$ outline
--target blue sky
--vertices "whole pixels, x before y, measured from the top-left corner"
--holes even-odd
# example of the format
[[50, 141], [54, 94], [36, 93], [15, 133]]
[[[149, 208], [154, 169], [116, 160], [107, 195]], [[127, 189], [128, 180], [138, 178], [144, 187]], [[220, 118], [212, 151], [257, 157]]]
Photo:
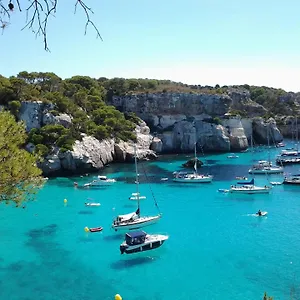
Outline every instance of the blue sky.
[[211, 85], [240, 84], [250, 84], [280, 87], [289, 91], [300, 91], [300, 83], [298, 79], [300, 68], [300, 1], [256, 0], [249, 1], [237, 0], [185, 0], [154, 0], [150, 1], [142, 0], [85, 0], [88, 5], [92, 7], [95, 13], [92, 17], [103, 37], [103, 42], [95, 37], [95, 31], [90, 27], [86, 36], [84, 34], [85, 18], [83, 13], [79, 11], [74, 15], [74, 0], [59, 0], [57, 16], [49, 21], [48, 40], [51, 52], [44, 52], [42, 38], [37, 38], [28, 30], [21, 31], [27, 16], [16, 11], [12, 14], [11, 23], [0, 36], [1, 53], [0, 58], [0, 73], [5, 76], [15, 75], [20, 71], [51, 71], [64, 78], [76, 75], [87, 75], [93, 77], [112, 77], [168, 79], [193, 84]]

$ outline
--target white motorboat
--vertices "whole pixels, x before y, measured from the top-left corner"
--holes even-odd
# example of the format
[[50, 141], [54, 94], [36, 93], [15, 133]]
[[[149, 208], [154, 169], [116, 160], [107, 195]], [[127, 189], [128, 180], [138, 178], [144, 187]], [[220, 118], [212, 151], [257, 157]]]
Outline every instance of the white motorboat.
[[233, 193], [252, 194], [265, 194], [270, 192], [272, 188], [273, 187], [267, 186], [265, 185], [264, 187], [256, 186], [253, 184], [246, 184], [240, 186], [232, 185], [228, 191], [228, 192]]
[[141, 196], [140, 193], [132, 193], [130, 197], [129, 196], [129, 200], [141, 200], [146, 199], [146, 196]]
[[226, 157], [232, 159], [239, 158], [239, 156], [234, 153], [231, 153], [231, 154]]
[[115, 179], [107, 178], [107, 176], [100, 175], [96, 177], [92, 182], [85, 184], [84, 183], [84, 187], [97, 186], [106, 186], [111, 185], [117, 181]]
[[284, 184], [296, 185], [300, 185], [300, 174], [295, 174], [297, 175], [292, 175], [288, 177], [285, 177], [283, 183]]
[[[161, 216], [161, 214], [156, 215], [152, 216], [141, 216], [140, 211], [140, 198], [143, 196], [140, 196], [139, 189], [139, 175], [137, 165], [137, 155], [136, 146], [135, 149], [135, 164], [136, 178], [135, 182], [136, 186], [136, 193], [133, 193], [132, 196], [135, 199], [131, 199], [137, 201], [138, 207], [136, 211], [128, 214], [122, 215], [118, 215], [114, 220], [112, 224], [112, 228], [116, 231], [123, 230], [134, 230], [151, 225], [156, 223], [160, 220]], [[156, 199], [154, 199], [156, 207], [158, 208], [158, 206], [155, 200]]]
[[186, 183], [208, 183], [212, 182], [213, 176], [211, 175], [201, 175], [196, 173], [179, 172], [175, 172], [174, 175], [173, 181], [177, 182]]
[[135, 232], [126, 233], [125, 237], [125, 241], [120, 245], [120, 250], [121, 254], [125, 254], [123, 253], [129, 254], [146, 251], [152, 250], [161, 246], [169, 237], [170, 236], [158, 234], [147, 234], [146, 232], [142, 231], [133, 231]]
[[96, 202], [87, 202], [86, 201], [85, 206], [101, 206], [101, 204]]
[[276, 166], [272, 166], [272, 163], [267, 161], [259, 161], [258, 164], [253, 165], [252, 168], [249, 169], [249, 174], [274, 174], [283, 173], [284, 171], [285, 170], [281, 167]]

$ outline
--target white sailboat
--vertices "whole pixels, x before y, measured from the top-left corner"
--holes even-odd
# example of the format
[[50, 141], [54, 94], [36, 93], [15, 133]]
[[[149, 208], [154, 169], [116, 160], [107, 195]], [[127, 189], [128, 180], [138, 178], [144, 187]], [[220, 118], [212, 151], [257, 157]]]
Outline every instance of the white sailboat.
[[274, 174], [283, 173], [283, 167], [275, 166], [272, 165], [270, 157], [270, 152], [269, 133], [269, 126], [267, 126], [267, 132], [268, 150], [268, 161], [263, 160], [258, 162], [259, 163], [254, 165], [248, 170], [249, 174]]
[[[141, 216], [140, 211], [140, 198], [144, 196], [140, 196], [139, 189], [139, 177], [137, 165], [137, 156], [136, 145], [135, 147], [135, 165], [136, 179], [135, 183], [136, 185], [136, 192], [133, 197], [136, 197], [136, 200], [138, 204], [138, 207], [136, 211], [128, 214], [122, 215], [118, 215], [114, 220], [112, 224], [112, 228], [116, 231], [125, 230], [133, 230], [148, 226], [157, 223], [161, 217], [161, 214], [160, 214], [153, 216]], [[155, 203], [156, 205], [157, 207], [157, 203]]]
[[185, 183], [209, 183], [212, 181], [213, 177], [212, 175], [206, 175], [198, 174], [197, 169], [197, 159], [198, 161], [197, 154], [197, 148], [196, 150], [197, 145], [196, 132], [196, 127], [195, 130], [195, 135], [194, 154], [194, 162], [195, 160], [194, 167], [194, 171], [193, 173], [181, 172], [174, 172], [174, 176], [173, 180], [174, 182]]

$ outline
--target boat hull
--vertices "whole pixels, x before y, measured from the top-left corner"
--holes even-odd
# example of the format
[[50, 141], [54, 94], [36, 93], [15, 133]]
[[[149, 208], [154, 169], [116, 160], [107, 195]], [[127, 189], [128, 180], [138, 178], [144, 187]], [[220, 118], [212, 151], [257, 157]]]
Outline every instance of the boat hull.
[[185, 183], [211, 183], [212, 181], [212, 177], [202, 177], [204, 178], [198, 177], [200, 178], [174, 178], [173, 180], [174, 182]]
[[250, 169], [249, 172], [249, 174], [276, 174], [283, 173], [283, 169], [278, 169], [262, 170], [254, 170]]
[[159, 216], [149, 217], [143, 217], [141, 221], [133, 222], [126, 222], [118, 224], [113, 224], [112, 227], [115, 231], [134, 230], [146, 227], [152, 225], [156, 223], [160, 220], [161, 216], [162, 215], [157, 215]]
[[233, 189], [229, 190], [230, 193], [245, 194], [266, 194], [270, 193], [270, 190], [272, 189], [268, 189], [254, 190], [240, 190]]
[[166, 241], [162, 240], [164, 241], [159, 241], [143, 245], [139, 246], [140, 245], [131, 246], [127, 246], [127, 249], [126, 246], [120, 246], [120, 251], [122, 255], [124, 253], [129, 254], [141, 252], [152, 250], [160, 247]]
[[300, 181], [286, 180], [283, 182], [283, 184], [288, 185], [300, 185]]

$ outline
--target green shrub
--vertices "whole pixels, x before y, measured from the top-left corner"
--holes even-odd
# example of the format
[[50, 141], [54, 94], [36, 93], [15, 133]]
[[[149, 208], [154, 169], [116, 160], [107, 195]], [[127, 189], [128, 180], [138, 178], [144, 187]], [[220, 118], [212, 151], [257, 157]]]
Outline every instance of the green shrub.
[[21, 108], [21, 102], [16, 100], [12, 101], [11, 100], [8, 104], [9, 109], [12, 114], [16, 117], [18, 116], [20, 108]]
[[35, 148], [35, 154], [36, 152], [39, 156], [43, 157], [46, 157], [49, 153], [50, 152], [48, 147], [42, 144], [37, 144]]

